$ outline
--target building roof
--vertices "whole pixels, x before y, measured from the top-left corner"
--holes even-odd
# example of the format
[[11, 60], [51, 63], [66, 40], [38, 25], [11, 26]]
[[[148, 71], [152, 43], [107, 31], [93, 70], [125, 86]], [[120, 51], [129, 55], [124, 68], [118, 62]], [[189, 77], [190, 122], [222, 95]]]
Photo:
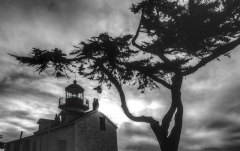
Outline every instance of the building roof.
[[44, 123], [47, 122], [45, 123], [51, 122], [55, 122], [55, 120], [49, 119], [44, 119], [40, 118], [37, 123], [38, 124], [42, 122]]

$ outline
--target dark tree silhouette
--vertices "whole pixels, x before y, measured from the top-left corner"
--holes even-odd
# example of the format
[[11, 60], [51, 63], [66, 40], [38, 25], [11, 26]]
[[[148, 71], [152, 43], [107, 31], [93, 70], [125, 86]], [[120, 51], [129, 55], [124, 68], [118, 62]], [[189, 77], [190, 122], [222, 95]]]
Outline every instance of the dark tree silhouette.
[[[77, 45], [71, 53], [69, 57], [60, 50], [56, 48], [50, 51], [33, 48], [33, 49], [27, 57], [13, 55], [19, 62], [27, 65], [36, 67], [36, 71], [40, 73], [49, 68], [53, 67], [55, 77], [66, 76], [66, 70], [71, 71], [74, 67], [79, 74], [91, 80], [98, 81], [100, 85], [95, 88], [98, 92], [102, 91], [101, 85], [106, 83], [108, 87], [115, 86], [119, 93], [123, 110], [127, 117], [133, 121], [149, 123], [158, 141], [162, 151], [177, 151], [180, 139], [182, 126], [183, 108], [181, 97], [181, 89], [183, 77], [193, 73], [210, 62], [223, 55], [230, 57], [229, 52], [240, 44], [240, 0], [191, 0], [187, 1], [175, 0], [142, 0], [139, 4], [132, 4], [131, 11], [141, 16], [135, 35], [128, 35], [116, 37], [112, 37], [106, 33], [101, 34]], [[161, 124], [156, 120], [151, 117], [143, 116], [135, 116], [129, 112], [122, 87], [123, 84], [137, 85], [143, 93], [146, 87], [151, 89], [158, 88], [159, 83], [171, 91], [172, 102], [168, 111], [162, 120]], [[169, 126], [172, 119], [175, 119], [175, 124], [170, 133], [168, 132]], [[137, 41], [140, 34], [147, 37], [147, 40], [141, 42]]]

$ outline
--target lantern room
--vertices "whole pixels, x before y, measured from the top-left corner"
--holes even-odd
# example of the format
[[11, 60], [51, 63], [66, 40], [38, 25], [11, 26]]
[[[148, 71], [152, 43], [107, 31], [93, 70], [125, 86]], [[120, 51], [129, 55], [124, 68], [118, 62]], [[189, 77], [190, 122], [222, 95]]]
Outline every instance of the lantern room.
[[75, 81], [74, 79], [73, 84], [70, 85], [65, 88], [66, 94], [66, 98], [77, 98], [84, 99], [84, 90], [79, 84], [78, 86], [76, 79]]
[[73, 84], [71, 84], [65, 88], [66, 93], [66, 97], [64, 98], [60, 98], [59, 103], [59, 108], [63, 110], [72, 110], [77, 111], [84, 112], [89, 109], [89, 104], [88, 100], [84, 98], [84, 90], [79, 84], [78, 86], [76, 79], [75, 81], [74, 79]]

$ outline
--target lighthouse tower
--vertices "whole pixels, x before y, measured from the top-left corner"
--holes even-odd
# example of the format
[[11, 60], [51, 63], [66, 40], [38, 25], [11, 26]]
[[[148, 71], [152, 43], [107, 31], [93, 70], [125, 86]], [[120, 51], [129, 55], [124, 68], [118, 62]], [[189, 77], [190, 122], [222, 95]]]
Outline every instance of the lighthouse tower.
[[84, 98], [84, 90], [79, 84], [78, 86], [76, 79], [75, 81], [74, 79], [73, 84], [71, 84], [65, 88], [66, 93], [66, 97], [62, 98], [59, 99], [59, 104], [58, 108], [63, 110], [64, 111], [73, 111], [84, 112], [88, 110], [89, 110], [89, 102], [88, 100]]

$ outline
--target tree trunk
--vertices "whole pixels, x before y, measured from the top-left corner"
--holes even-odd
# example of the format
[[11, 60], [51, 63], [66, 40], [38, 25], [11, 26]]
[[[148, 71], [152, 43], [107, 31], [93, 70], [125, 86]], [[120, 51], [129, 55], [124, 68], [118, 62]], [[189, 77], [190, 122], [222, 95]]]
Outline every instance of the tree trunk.
[[[181, 100], [181, 93], [182, 77], [180, 76], [175, 76], [172, 80], [173, 85], [172, 86], [171, 92], [172, 96], [172, 103], [170, 108], [164, 117], [162, 121], [162, 125], [160, 126], [159, 127], [159, 123], [151, 123], [150, 125], [159, 143], [161, 150], [162, 151], [177, 151], [180, 140], [181, 131], [182, 127], [183, 107]], [[173, 118], [174, 112], [175, 114], [175, 118], [174, 116], [175, 123], [174, 128], [173, 126], [172, 130], [168, 136], [168, 131], [170, 124], [170, 123]]]
[[[183, 108], [181, 100], [181, 89], [182, 81], [183, 77], [176, 74], [172, 79], [171, 93], [172, 95], [172, 103], [170, 108], [167, 113], [164, 117], [162, 121], [162, 125], [160, 126], [158, 121], [157, 121], [151, 117], [141, 116], [137, 117], [130, 113], [127, 106], [124, 93], [121, 86], [114, 76], [110, 73], [102, 66], [102, 67], [110, 80], [115, 86], [117, 89], [119, 93], [122, 105], [121, 106], [126, 116], [130, 119], [137, 122], [142, 122], [149, 123], [159, 143], [161, 151], [177, 151], [180, 139], [182, 124]], [[175, 114], [175, 124], [170, 134], [168, 136], [168, 128], [169, 130], [170, 123], [173, 118], [174, 112]]]

